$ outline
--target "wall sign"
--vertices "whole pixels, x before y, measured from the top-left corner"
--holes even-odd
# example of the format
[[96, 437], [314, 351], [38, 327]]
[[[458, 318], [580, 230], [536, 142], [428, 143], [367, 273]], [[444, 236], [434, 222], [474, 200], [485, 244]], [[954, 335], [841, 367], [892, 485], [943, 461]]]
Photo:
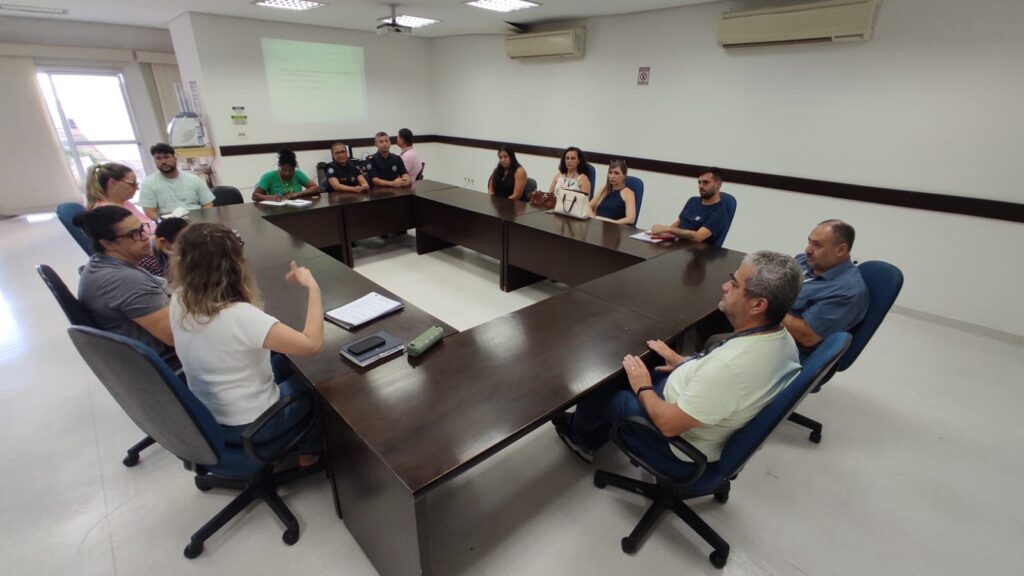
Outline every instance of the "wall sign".
[[650, 67], [640, 67], [638, 72], [637, 85], [644, 86], [649, 85], [650, 75]]

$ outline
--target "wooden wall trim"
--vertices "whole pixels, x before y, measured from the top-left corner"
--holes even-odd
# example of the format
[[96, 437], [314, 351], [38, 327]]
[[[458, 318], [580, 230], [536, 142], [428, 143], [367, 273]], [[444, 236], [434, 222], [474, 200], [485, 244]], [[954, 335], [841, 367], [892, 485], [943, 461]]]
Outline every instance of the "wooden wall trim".
[[[727, 183], [735, 183], [820, 196], [969, 216], [1024, 223], [1024, 204], [986, 199], [852, 184], [733, 169], [721, 166]], [[623, 158], [631, 169], [696, 178], [703, 166], [659, 160], [586, 151], [588, 161], [605, 165], [613, 158]], [[333, 140], [226, 146], [219, 147], [221, 156], [275, 153], [284, 146], [294, 151], [328, 150]], [[506, 142], [439, 135], [417, 135], [417, 143], [436, 143], [493, 150]], [[563, 148], [516, 143], [509, 143], [519, 153], [558, 158]], [[373, 146], [373, 138], [341, 139], [353, 147]]]

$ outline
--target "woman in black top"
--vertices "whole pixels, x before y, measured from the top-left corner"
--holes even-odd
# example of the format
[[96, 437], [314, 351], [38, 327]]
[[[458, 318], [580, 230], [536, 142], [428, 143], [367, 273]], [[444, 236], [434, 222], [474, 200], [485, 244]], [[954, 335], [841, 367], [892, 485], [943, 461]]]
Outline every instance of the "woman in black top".
[[488, 193], [516, 200], [528, 201], [523, 194], [527, 180], [527, 174], [525, 170], [518, 162], [513, 148], [507, 144], [499, 147], [498, 152], [499, 162], [488, 181]]

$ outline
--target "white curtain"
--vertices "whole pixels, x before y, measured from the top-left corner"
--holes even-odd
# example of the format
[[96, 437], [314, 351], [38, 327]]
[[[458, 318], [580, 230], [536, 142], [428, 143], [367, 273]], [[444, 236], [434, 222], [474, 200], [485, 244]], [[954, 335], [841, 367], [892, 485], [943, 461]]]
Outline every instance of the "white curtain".
[[6, 175], [4, 184], [0, 186], [0, 214], [6, 215], [51, 210], [61, 202], [81, 200], [81, 194], [64, 158], [64, 152], [57, 137], [36, 81], [36, 66], [32, 58], [0, 56], [0, 78], [4, 79], [0, 95], [0, 174]]
[[171, 65], [154, 63], [150, 65], [152, 70], [164, 121], [163, 127], [166, 127], [172, 118], [180, 111], [174, 87], [175, 84], [180, 84], [181, 80], [179, 70], [177, 65]]

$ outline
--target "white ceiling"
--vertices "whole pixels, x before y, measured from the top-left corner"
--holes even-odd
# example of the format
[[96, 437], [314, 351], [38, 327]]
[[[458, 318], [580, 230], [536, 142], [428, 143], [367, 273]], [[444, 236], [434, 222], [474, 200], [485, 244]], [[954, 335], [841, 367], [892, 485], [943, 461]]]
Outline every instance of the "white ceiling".
[[[8, 0], [12, 4], [65, 8], [69, 12], [63, 16], [39, 16], [54, 19], [165, 28], [172, 19], [185, 12], [199, 12], [240, 17], [368, 31], [375, 30], [378, 18], [390, 15], [389, 0], [318, 0], [328, 5], [306, 12], [298, 12], [257, 7], [248, 0]], [[465, 34], [490, 34], [505, 33], [512, 29], [504, 21], [526, 25], [599, 16], [630, 13], [712, 2], [717, 0], [534, 0], [542, 6], [510, 13], [492, 12], [465, 5], [462, 0], [401, 0], [397, 13], [436, 19], [442, 22], [415, 31], [414, 36], [435, 37]], [[4, 15], [32, 18], [31, 14], [0, 11]]]

